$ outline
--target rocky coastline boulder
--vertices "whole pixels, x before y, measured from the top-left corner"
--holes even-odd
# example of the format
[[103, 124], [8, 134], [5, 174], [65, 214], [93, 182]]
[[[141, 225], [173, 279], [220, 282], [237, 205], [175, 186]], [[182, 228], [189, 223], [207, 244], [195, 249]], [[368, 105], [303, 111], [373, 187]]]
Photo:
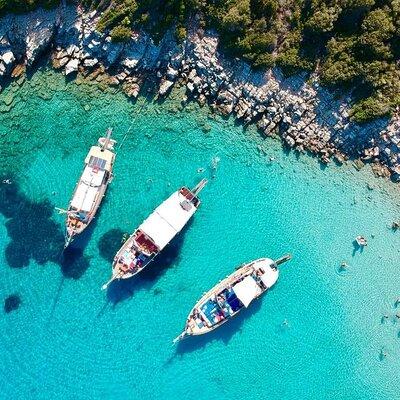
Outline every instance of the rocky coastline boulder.
[[185, 84], [188, 99], [195, 99], [202, 105], [208, 102], [214, 110], [226, 116], [232, 115], [246, 124], [255, 123], [265, 136], [279, 134], [286, 145], [301, 152], [307, 150], [317, 155], [326, 163], [333, 158], [342, 163], [348, 156], [374, 163], [378, 162], [391, 172], [393, 177], [400, 177], [400, 114], [395, 114], [391, 120], [379, 120], [363, 125], [355, 124], [349, 117], [350, 98], [335, 99], [328, 91], [320, 87], [317, 76], [306, 77], [302, 74], [287, 79], [279, 69], [264, 71], [252, 71], [249, 65], [242, 60], [225, 58], [218, 50], [219, 38], [215, 32], [209, 31], [205, 32], [197, 26], [195, 19], [188, 29], [188, 36], [180, 45], [176, 41], [173, 31], [168, 31], [157, 45], [147, 33], [135, 30], [127, 43], [113, 43], [108, 32], [101, 33], [95, 30], [100, 16], [96, 11], [85, 13], [78, 6], [61, 6], [51, 11], [39, 10], [23, 15], [6, 15], [0, 19], [0, 77], [21, 75], [26, 67], [30, 68], [44, 53], [53, 47], [52, 58], [53, 66], [63, 70], [67, 76], [86, 69], [85, 77], [110, 85], [120, 85], [127, 96], [137, 98], [144, 79], [150, 80], [161, 98], [167, 96], [177, 82]]

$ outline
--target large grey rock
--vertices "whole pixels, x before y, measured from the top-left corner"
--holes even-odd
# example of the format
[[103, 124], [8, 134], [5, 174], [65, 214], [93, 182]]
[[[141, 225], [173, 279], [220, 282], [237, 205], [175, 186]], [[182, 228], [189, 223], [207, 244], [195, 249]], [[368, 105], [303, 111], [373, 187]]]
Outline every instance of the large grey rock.
[[172, 86], [173, 86], [173, 82], [165, 79], [166, 80], [163, 80], [160, 86], [159, 90], [159, 94], [162, 96], [166, 95], [169, 91]]
[[78, 59], [72, 59], [66, 64], [65, 69], [65, 75], [68, 75], [74, 72], [78, 71], [79, 61]]
[[25, 54], [28, 66], [32, 65], [51, 45], [57, 28], [58, 21], [56, 17], [57, 10], [47, 11], [39, 10], [33, 13], [16, 17], [15, 23], [19, 31], [16, 35], [24, 35], [25, 37], [26, 49]]
[[84, 58], [83, 65], [86, 67], [92, 67], [96, 65], [97, 63], [98, 65], [98, 59], [96, 58], [86, 58], [85, 60]]
[[15, 57], [12, 51], [9, 50], [2, 54], [0, 58], [1, 58], [5, 65], [7, 65], [7, 66], [11, 64], [15, 61]]

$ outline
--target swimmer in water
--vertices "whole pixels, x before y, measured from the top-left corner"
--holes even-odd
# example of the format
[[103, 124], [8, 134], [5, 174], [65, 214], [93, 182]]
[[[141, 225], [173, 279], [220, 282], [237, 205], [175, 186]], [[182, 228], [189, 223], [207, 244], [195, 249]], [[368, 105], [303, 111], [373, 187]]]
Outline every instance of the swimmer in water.
[[346, 261], [342, 261], [340, 265], [340, 269], [344, 269], [343, 270], [348, 268], [348, 265]]
[[213, 157], [211, 161], [211, 166], [212, 170], [216, 170], [220, 161], [220, 158], [216, 156], [217, 157]]

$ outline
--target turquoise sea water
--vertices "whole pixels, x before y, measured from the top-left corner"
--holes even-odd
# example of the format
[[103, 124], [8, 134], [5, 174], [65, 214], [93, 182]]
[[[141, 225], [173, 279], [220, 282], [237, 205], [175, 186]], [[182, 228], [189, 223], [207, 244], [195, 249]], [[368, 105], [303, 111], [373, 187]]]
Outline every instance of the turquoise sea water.
[[[315, 158], [284, 153], [278, 141], [261, 139], [255, 130], [243, 128], [191, 105], [182, 110], [177, 100], [156, 104], [140, 99], [134, 105], [116, 90], [102, 92], [97, 85], [66, 83], [62, 76], [45, 70], [37, 73], [20, 86], [14, 83], [0, 95], [0, 137], [1, 173], [14, 183], [0, 185], [0, 292], [2, 299], [17, 293], [22, 302], [18, 310], [0, 315], [0, 398], [8, 399], [230, 399], [400, 399], [400, 323], [396, 317], [395, 299], [400, 296], [399, 252], [400, 235], [388, 228], [399, 216], [396, 186], [374, 178], [367, 168], [358, 173], [350, 166], [322, 168]], [[123, 233], [130, 232], [164, 199], [183, 184], [192, 186], [205, 176], [211, 181], [201, 194], [203, 204], [188, 228], [160, 259], [135, 279], [112, 286], [108, 292], [99, 290], [110, 275], [110, 261], [120, 244]], [[277, 258], [289, 251], [294, 259], [283, 266], [277, 286], [238, 317], [208, 336], [192, 338], [172, 347], [172, 339], [181, 332], [187, 314], [200, 295], [242, 263], [262, 256]], [[133, 122], [132, 129], [118, 152], [113, 181], [94, 225], [63, 257], [63, 220], [54, 210], [54, 206], [66, 207], [90, 145], [111, 125], [119, 142]], [[353, 240], [359, 233], [368, 237], [368, 247], [361, 253], [353, 248]], [[220, 159], [214, 179], [210, 167], [213, 156]], [[345, 272], [338, 269], [344, 259], [350, 265]]]

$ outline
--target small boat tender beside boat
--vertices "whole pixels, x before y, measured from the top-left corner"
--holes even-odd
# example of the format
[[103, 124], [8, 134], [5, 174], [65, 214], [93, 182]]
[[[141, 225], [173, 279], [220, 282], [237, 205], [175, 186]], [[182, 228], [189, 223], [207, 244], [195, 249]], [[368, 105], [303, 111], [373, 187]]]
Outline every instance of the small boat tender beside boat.
[[277, 280], [279, 275], [278, 266], [279, 265], [291, 259], [291, 255], [287, 255], [275, 261], [268, 258], [263, 258], [253, 261], [242, 266], [233, 273], [228, 276], [209, 291], [203, 295], [190, 312], [186, 322], [185, 329], [178, 337], [174, 339], [174, 343], [188, 336], [201, 335], [212, 331], [222, 325], [240, 312], [243, 308], [247, 308], [252, 301], [256, 299], [274, 285]]
[[85, 159], [85, 166], [81, 176], [77, 184], [68, 208], [66, 211], [67, 216], [66, 223], [65, 248], [70, 244], [75, 236], [83, 232], [93, 219], [101, 203], [108, 185], [111, 181], [113, 176], [112, 171], [115, 159], [114, 146], [117, 141], [110, 139], [113, 130], [108, 129], [106, 137], [99, 138], [97, 146], [92, 146], [88, 154]]
[[145, 268], [172, 240], [184, 227], [200, 206], [200, 202], [198, 195], [207, 183], [207, 179], [202, 179], [194, 189], [190, 190], [186, 187], [183, 187], [174, 193], [159, 206], [150, 215], [134, 232], [119, 250], [114, 258], [112, 269], [112, 277], [107, 283], [103, 285], [102, 289], [106, 289], [111, 282], [117, 279], [127, 279], [132, 277]]

